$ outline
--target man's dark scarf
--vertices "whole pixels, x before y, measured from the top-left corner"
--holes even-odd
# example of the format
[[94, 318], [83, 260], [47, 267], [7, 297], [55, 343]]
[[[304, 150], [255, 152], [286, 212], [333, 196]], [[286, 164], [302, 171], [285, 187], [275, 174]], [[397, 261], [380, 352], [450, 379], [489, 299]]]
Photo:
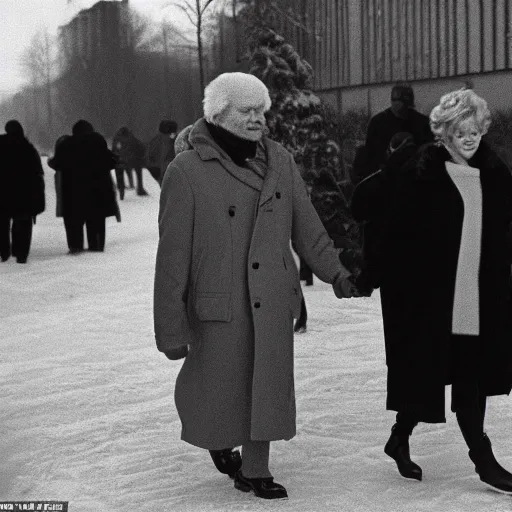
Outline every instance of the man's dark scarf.
[[236, 165], [246, 167], [246, 160], [255, 158], [258, 142], [245, 139], [239, 137], [219, 126], [206, 122], [207, 127], [213, 139], [228, 155]]

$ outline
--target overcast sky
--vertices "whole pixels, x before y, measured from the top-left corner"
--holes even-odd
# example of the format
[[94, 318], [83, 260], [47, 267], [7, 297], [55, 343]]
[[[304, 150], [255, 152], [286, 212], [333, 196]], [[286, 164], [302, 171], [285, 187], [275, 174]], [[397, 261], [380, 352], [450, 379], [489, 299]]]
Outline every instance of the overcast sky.
[[[74, 0], [69, 3], [65, 0], [0, 0], [0, 99], [4, 94], [18, 90], [26, 80], [23, 74], [20, 64], [20, 55], [29, 44], [32, 37], [38, 30], [47, 28], [52, 34], [56, 34], [58, 26], [63, 24], [82, 8], [90, 7], [98, 0]], [[162, 11], [162, 6], [170, 0], [129, 0], [130, 5], [139, 12], [158, 19], [163, 17], [179, 19], [182, 25], [187, 22], [176, 8], [171, 7]]]

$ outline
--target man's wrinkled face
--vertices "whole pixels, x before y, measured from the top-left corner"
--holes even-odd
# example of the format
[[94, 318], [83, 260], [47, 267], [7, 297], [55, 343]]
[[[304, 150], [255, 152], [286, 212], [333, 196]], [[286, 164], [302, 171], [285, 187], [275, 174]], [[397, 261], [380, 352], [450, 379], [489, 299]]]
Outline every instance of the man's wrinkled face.
[[233, 98], [230, 104], [219, 117], [218, 124], [223, 128], [241, 138], [252, 141], [257, 141], [261, 139], [263, 135], [266, 122], [264, 114], [265, 110], [265, 102], [263, 97], [257, 97], [238, 96]]

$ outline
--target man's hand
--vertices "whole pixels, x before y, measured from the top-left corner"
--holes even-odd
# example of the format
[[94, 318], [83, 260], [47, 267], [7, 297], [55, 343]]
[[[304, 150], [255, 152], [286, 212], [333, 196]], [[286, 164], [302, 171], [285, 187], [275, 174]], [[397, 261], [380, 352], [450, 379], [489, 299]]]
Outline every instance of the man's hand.
[[177, 360], [182, 359], [186, 357], [188, 353], [188, 345], [183, 345], [183, 346], [173, 349], [166, 350], [164, 353], [167, 358], [171, 360]]
[[337, 298], [344, 298], [359, 297], [361, 296], [350, 278], [352, 276], [338, 276], [332, 285], [335, 294]]

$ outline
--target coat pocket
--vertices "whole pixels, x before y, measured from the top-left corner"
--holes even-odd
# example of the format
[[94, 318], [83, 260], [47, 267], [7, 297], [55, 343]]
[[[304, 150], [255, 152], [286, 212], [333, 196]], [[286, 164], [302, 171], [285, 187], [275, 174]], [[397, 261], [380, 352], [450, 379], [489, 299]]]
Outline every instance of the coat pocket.
[[208, 321], [231, 322], [231, 297], [229, 293], [200, 293], [196, 295], [195, 308], [195, 312], [199, 321]]

